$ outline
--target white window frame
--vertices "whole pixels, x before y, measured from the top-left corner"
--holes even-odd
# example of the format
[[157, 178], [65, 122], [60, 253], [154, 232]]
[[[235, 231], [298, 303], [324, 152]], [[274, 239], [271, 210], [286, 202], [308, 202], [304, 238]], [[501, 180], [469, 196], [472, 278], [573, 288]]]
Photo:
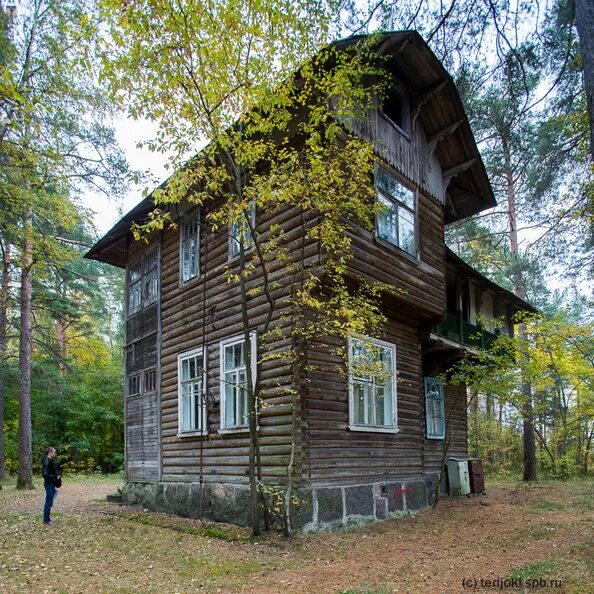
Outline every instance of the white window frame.
[[[179, 256], [180, 262], [179, 266], [180, 284], [184, 285], [199, 277], [200, 275], [200, 242], [201, 238], [200, 227], [200, 213], [197, 213], [192, 216], [185, 219], [180, 225], [180, 251]], [[195, 237], [196, 245], [196, 271], [193, 275], [190, 270], [190, 275], [186, 279], [184, 276], [184, 249], [186, 244], [190, 242]], [[195, 221], [196, 227], [196, 232], [184, 239], [184, 230]]]
[[[249, 429], [249, 408], [248, 411], [248, 418], [245, 425], [239, 425], [227, 426], [226, 415], [226, 393], [225, 388], [226, 384], [225, 377], [226, 372], [225, 367], [225, 348], [231, 346], [244, 342], [244, 335], [240, 334], [226, 339], [220, 342], [220, 349], [219, 353], [220, 359], [220, 428], [219, 433], [223, 434], [227, 433], [244, 432]], [[251, 361], [252, 383], [252, 388], [254, 390], [257, 370], [257, 335], [256, 331], [251, 331], [249, 335], [251, 347]], [[244, 366], [247, 372], [247, 364], [244, 360]]]
[[178, 436], [183, 437], [189, 436], [204, 435], [208, 434], [207, 419], [207, 406], [206, 402], [199, 404], [202, 408], [200, 416], [200, 426], [189, 430], [183, 430], [182, 425], [183, 388], [182, 375], [182, 362], [187, 359], [198, 356], [202, 356], [203, 362], [203, 368], [201, 388], [202, 393], [205, 393], [207, 379], [205, 353], [203, 347], [198, 347], [178, 354], [177, 376], [178, 388]]
[[[348, 376], [349, 398], [349, 430], [356, 431], [386, 433], [398, 433], [397, 414], [397, 381], [396, 358], [396, 344], [365, 336], [353, 336], [348, 338]], [[352, 352], [355, 342], [367, 342], [381, 347], [390, 349], [392, 360], [391, 390], [392, 396], [392, 425], [381, 426], [366, 424], [359, 424], [355, 422], [355, 404], [354, 383]]]
[[[426, 431], [425, 431], [427, 439], [441, 440], [445, 439], [446, 431], [445, 402], [445, 396], [444, 385], [442, 381], [432, 377], [426, 376], [424, 379], [424, 389], [425, 411], [425, 419]], [[442, 424], [442, 432], [438, 434], [438, 433], [429, 433], [430, 419], [428, 401], [428, 386], [429, 382], [437, 384], [440, 388], [440, 409]]]
[[[418, 195], [417, 191], [402, 183], [398, 177], [385, 167], [380, 165], [376, 169], [374, 183], [376, 191], [376, 198], [378, 203], [386, 202], [389, 203], [389, 211], [394, 213], [396, 221], [396, 235], [395, 240], [380, 235], [380, 212], [376, 212], [376, 234], [379, 239], [393, 245], [412, 258], [418, 259], [419, 255], [418, 237], [419, 233], [419, 228], [417, 212], [418, 210]], [[411, 208], [404, 202], [381, 187], [378, 180], [380, 171], [391, 178], [406, 191], [412, 194], [413, 207]], [[413, 223], [414, 237], [413, 244], [414, 250], [412, 253], [403, 247], [400, 235], [400, 224], [401, 220], [406, 220], [406, 217], [401, 215], [401, 211], [410, 217], [412, 216]]]
[[[249, 252], [255, 246], [250, 231], [243, 217], [240, 221], [229, 222], [228, 231], [229, 235], [228, 242], [228, 259], [231, 260], [239, 257], [240, 253], [240, 242], [236, 237], [236, 233], [239, 234], [241, 228], [243, 228], [244, 238], [244, 252]], [[249, 207], [249, 218], [252, 227], [255, 227], [256, 215], [256, 205], [252, 202]]]

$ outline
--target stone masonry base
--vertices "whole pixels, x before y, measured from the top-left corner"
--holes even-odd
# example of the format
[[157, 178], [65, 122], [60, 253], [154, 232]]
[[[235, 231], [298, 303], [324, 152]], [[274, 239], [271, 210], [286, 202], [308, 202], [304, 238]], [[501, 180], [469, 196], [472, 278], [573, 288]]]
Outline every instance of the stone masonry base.
[[[422, 478], [357, 485], [325, 486], [299, 490], [293, 498], [291, 513], [291, 528], [311, 532], [341, 526], [384, 519], [388, 517], [414, 512], [432, 504], [437, 475], [427, 475]], [[140, 505], [150, 510], [182, 516], [243, 525], [248, 525], [250, 520], [248, 486], [244, 484], [220, 483], [203, 483], [202, 488], [198, 483], [178, 482], [140, 483], [127, 482], [123, 490], [123, 502], [130, 505]]]

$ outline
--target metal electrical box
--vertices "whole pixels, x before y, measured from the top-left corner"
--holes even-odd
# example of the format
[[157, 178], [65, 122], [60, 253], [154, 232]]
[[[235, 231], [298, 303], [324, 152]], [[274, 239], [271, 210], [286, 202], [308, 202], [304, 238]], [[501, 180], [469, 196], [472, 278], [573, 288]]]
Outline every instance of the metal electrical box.
[[469, 469], [468, 460], [464, 458], [448, 458], [446, 464], [447, 464], [449, 491], [451, 495], [466, 495], [471, 492], [470, 487]]
[[484, 476], [482, 460], [477, 458], [473, 458], [468, 460], [469, 471], [471, 492], [481, 494], [479, 493], [484, 493], [485, 489]]

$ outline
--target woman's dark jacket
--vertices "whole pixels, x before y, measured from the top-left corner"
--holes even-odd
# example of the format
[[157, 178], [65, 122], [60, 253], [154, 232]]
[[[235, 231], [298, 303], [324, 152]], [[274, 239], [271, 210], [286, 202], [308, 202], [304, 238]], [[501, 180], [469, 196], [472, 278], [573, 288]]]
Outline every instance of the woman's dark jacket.
[[44, 484], [55, 485], [58, 475], [57, 468], [55, 463], [53, 459], [49, 458], [48, 456], [44, 456], [42, 460], [42, 475], [44, 479]]

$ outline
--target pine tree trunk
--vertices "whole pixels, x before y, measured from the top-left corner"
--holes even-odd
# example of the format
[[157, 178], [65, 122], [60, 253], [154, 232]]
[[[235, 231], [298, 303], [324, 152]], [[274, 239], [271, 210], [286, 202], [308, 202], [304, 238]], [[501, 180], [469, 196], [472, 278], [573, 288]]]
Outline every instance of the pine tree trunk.
[[8, 242], [3, 244], [2, 273], [2, 287], [0, 291], [0, 482], [5, 478], [6, 460], [4, 432], [5, 390], [6, 352], [6, 335], [8, 322], [9, 280], [10, 280], [9, 271], [11, 246]]
[[32, 439], [31, 416], [31, 363], [32, 341], [32, 210], [29, 205], [24, 211], [21, 288], [21, 306], [19, 364], [20, 373], [19, 408], [19, 428], [18, 432], [19, 452], [19, 464], [17, 482], [17, 489], [32, 489]]
[[591, 0], [575, 0], [575, 19], [580, 45], [583, 66], [584, 88], [586, 96], [590, 130], [590, 151], [592, 159], [594, 160], [594, 2]]
[[[513, 270], [514, 292], [518, 297], [524, 300], [526, 297], [524, 284], [519, 267], [519, 246], [517, 228], [517, 214], [515, 196], [515, 189], [510, 150], [504, 134], [502, 134], [502, 149], [503, 149], [508, 209], [510, 251], [513, 259]], [[537, 481], [536, 462], [536, 440], [534, 428], [534, 416], [531, 385], [528, 378], [522, 376], [522, 391], [524, 402], [522, 407], [523, 427], [523, 481]], [[521, 337], [525, 336], [525, 326], [520, 325], [519, 332]]]

